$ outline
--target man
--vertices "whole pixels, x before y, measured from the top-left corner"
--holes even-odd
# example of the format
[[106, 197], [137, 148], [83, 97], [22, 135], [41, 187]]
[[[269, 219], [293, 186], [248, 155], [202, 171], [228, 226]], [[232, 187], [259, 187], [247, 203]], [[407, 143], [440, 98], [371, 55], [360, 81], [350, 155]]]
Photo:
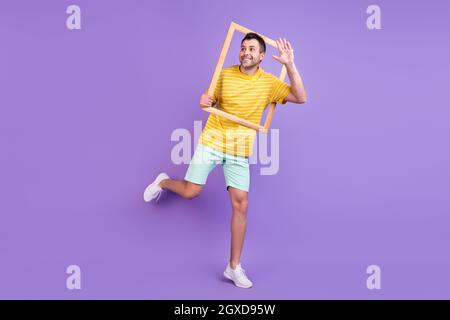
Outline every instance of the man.
[[[206, 182], [208, 175], [217, 164], [222, 164], [227, 187], [232, 207], [231, 236], [231, 256], [223, 275], [234, 282], [237, 287], [250, 288], [252, 284], [241, 265], [240, 260], [246, 231], [249, 184], [249, 157], [252, 153], [255, 131], [239, 125], [225, 118], [210, 114], [186, 174], [184, 180], [174, 180], [164, 173], [159, 174], [155, 180], [147, 187], [144, 193], [144, 200], [148, 202], [159, 197], [163, 190], [169, 190], [187, 199], [192, 199], [198, 196]], [[306, 94], [303, 83], [294, 63], [294, 53], [290, 43], [285, 39], [277, 40], [279, 56], [271, 56], [277, 61], [286, 66], [290, 81], [290, 85], [283, 82], [273, 75], [264, 71], [259, 65], [264, 59], [266, 48], [264, 40], [258, 35], [254, 33], [247, 33], [242, 41], [239, 56], [240, 65], [229, 67], [222, 70], [218, 80], [215, 92], [213, 97], [203, 93], [200, 99], [200, 107], [207, 107], [217, 105], [219, 109], [259, 124], [266, 105], [274, 102], [283, 104], [287, 102], [300, 103], [306, 103]]]

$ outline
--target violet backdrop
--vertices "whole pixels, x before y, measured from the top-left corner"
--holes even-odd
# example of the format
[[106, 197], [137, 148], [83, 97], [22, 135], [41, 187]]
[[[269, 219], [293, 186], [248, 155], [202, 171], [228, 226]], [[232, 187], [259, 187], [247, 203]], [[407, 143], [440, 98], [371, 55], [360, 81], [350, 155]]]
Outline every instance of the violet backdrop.
[[[450, 299], [449, 249], [450, 205], [450, 110], [448, 101], [450, 78], [450, 1], [329, 0], [311, 1], [99, 1], [1, 1], [0, 5], [0, 198], [0, 298], [51, 299], [385, 299]], [[210, 176], [201, 197], [189, 202], [166, 192], [157, 204], [142, 202], [142, 191], [161, 170], [182, 179], [188, 165], [174, 165], [171, 160], [171, 133], [179, 127], [193, 131], [194, 120], [206, 121], [207, 115], [198, 108], [199, 95], [207, 89], [227, 30], [231, 20], [272, 38], [286, 37], [294, 47], [297, 66], [304, 80], [309, 100], [305, 105], [288, 104], [278, 107], [271, 127], [280, 130], [280, 167], [277, 175], [260, 176], [259, 165], [252, 166], [247, 236], [241, 262], [256, 286], [249, 290], [240, 290], [221, 278], [229, 255], [231, 209], [220, 166]], [[82, 290], [66, 289], [66, 267], [74, 263], [82, 267]], [[366, 8], [373, 3], [381, 6], [382, 30], [368, 30]], [[72, 3], [81, 7], [81, 30], [66, 29], [66, 8]], [[382, 290], [370, 290], [366, 287], [367, 265], [380, 265]], [[280, 68], [269, 55], [261, 67], [277, 73]], [[236, 51], [230, 49], [226, 65], [238, 63]]]

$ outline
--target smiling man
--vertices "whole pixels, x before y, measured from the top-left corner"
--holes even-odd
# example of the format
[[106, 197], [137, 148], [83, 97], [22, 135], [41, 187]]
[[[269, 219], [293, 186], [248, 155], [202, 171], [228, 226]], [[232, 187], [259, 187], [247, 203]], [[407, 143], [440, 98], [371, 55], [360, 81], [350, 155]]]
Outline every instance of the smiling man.
[[[160, 173], [156, 178], [144, 191], [144, 200], [148, 202], [159, 197], [163, 190], [169, 190], [187, 199], [192, 199], [198, 196], [206, 182], [209, 174], [218, 163], [222, 165], [227, 189], [229, 193], [232, 208], [231, 231], [231, 249], [229, 260], [223, 275], [234, 282], [237, 287], [250, 288], [253, 284], [248, 278], [240, 262], [247, 224], [248, 195], [250, 183], [249, 158], [252, 154], [255, 135], [255, 131], [224, 118], [210, 114], [186, 174], [184, 180], [173, 180], [165, 173]], [[286, 67], [290, 85], [286, 84], [270, 73], [264, 71], [260, 66], [265, 56], [266, 48], [264, 40], [257, 33], [249, 33], [242, 39], [239, 55], [240, 65], [231, 66], [223, 69], [219, 77], [213, 98], [205, 93], [200, 97], [200, 107], [209, 107], [215, 105], [219, 109], [255, 123], [259, 123], [265, 108], [271, 103], [284, 104], [288, 102], [301, 104], [306, 102], [306, 94], [302, 80], [294, 62], [294, 52], [290, 43], [285, 39], [276, 40], [279, 54], [271, 56]]]

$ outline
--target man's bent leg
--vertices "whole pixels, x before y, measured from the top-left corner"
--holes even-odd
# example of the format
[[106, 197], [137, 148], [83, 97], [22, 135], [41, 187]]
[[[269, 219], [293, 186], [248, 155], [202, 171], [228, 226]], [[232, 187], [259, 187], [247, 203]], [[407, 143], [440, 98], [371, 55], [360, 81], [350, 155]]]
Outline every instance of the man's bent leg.
[[163, 189], [169, 190], [187, 199], [192, 199], [198, 196], [207, 180], [209, 174], [221, 159], [221, 158], [216, 155], [214, 150], [203, 145], [199, 144], [190, 163], [187, 171], [184, 180], [165, 179], [160, 182], [159, 186]]
[[165, 179], [161, 181], [159, 185], [162, 189], [166, 189], [171, 191], [177, 194], [186, 199], [192, 199], [198, 196], [201, 192], [203, 185], [197, 184], [184, 180]]

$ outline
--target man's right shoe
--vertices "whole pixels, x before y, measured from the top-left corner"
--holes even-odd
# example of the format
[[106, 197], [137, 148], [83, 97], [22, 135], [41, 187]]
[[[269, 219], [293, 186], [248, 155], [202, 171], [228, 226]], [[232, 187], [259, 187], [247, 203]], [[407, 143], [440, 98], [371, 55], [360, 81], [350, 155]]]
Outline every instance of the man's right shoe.
[[160, 173], [152, 183], [146, 187], [143, 196], [145, 202], [149, 202], [156, 198], [158, 200], [163, 190], [159, 185], [161, 181], [166, 179], [170, 179], [170, 177], [165, 173]]

